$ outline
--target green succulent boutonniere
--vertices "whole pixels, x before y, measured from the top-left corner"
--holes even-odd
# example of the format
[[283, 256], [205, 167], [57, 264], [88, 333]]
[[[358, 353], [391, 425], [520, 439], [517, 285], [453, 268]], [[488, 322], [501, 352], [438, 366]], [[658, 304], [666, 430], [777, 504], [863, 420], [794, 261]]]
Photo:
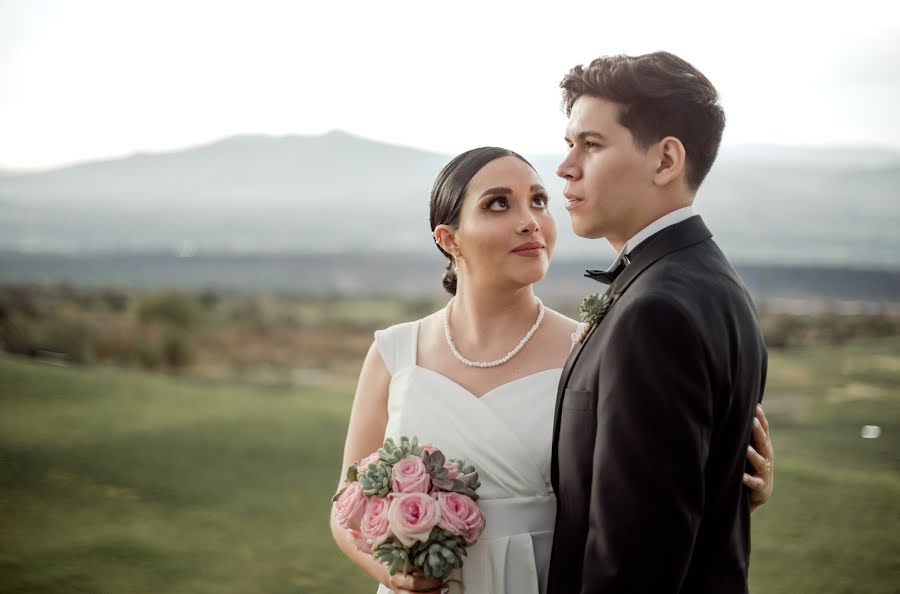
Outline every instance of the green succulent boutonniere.
[[607, 313], [613, 302], [613, 298], [606, 294], [593, 293], [586, 296], [583, 300], [580, 306], [581, 318], [584, 324], [574, 337], [575, 342], [582, 342], [593, 327], [601, 322]]

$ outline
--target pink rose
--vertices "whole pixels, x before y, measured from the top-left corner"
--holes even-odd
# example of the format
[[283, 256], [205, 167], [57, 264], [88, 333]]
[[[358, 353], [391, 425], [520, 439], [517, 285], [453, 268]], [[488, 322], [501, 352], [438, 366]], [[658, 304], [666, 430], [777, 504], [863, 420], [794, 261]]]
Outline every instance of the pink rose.
[[361, 460], [357, 465], [357, 473], [358, 477], [366, 475], [369, 464], [377, 464], [380, 460], [379, 456], [377, 452], [376, 452]]
[[429, 443], [425, 444], [421, 444], [418, 446], [423, 456], [425, 453], [432, 454], [439, 449]]
[[349, 529], [348, 533], [353, 540], [356, 547], [359, 551], [369, 554], [372, 554], [373, 550], [372, 546], [360, 531]]
[[361, 531], [363, 536], [368, 540], [372, 547], [376, 547], [382, 544], [391, 536], [390, 525], [388, 514], [390, 508], [391, 502], [384, 498], [376, 497], [372, 497], [368, 500], [361, 524]]
[[463, 537], [468, 545], [473, 544], [481, 534], [485, 526], [485, 522], [482, 512], [473, 499], [463, 494], [452, 492], [441, 492], [434, 495], [439, 507], [441, 516], [438, 527]]
[[390, 495], [391, 500], [388, 515], [391, 531], [404, 546], [410, 547], [417, 541], [423, 542], [427, 541], [431, 531], [441, 519], [440, 507], [437, 500], [424, 493], [404, 493]]
[[355, 481], [351, 483], [334, 504], [335, 516], [339, 524], [346, 529], [358, 530], [366, 507], [366, 497], [363, 493], [361, 484]]
[[429, 493], [431, 486], [431, 478], [422, 459], [415, 456], [407, 456], [393, 466], [392, 475], [392, 491], [395, 493]]

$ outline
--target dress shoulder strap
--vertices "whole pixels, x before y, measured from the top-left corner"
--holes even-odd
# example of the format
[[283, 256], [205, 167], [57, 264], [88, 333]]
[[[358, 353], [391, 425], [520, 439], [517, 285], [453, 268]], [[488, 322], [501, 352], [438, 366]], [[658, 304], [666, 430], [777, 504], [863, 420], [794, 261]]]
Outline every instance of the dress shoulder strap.
[[416, 362], [416, 351], [418, 336], [419, 320], [399, 324], [374, 332], [376, 345], [391, 375], [404, 368], [414, 366]]

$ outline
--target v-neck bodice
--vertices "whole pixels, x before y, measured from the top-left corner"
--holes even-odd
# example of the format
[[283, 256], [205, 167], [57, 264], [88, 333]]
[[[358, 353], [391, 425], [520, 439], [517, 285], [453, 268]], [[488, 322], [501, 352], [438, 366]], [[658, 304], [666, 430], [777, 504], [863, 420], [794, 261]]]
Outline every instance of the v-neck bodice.
[[432, 443], [450, 457], [464, 458], [480, 470], [482, 486], [478, 493], [484, 498], [544, 495], [551, 494], [549, 460], [556, 392], [561, 369], [549, 369], [518, 378], [498, 386], [478, 397], [452, 379], [434, 370], [417, 365], [416, 349], [419, 321], [396, 325], [376, 333], [376, 342], [391, 375], [386, 436], [418, 436], [420, 443]]
[[[396, 325], [375, 333], [376, 344], [391, 375], [388, 399], [388, 418], [385, 437], [418, 436], [420, 443], [429, 443], [440, 449], [449, 458], [462, 458], [478, 468], [481, 485], [478, 491], [487, 526], [484, 536], [470, 549], [461, 574], [466, 594], [538, 594], [544, 591], [556, 506], [550, 479], [550, 454], [556, 394], [561, 369], [548, 369], [507, 382], [477, 397], [447, 376], [416, 364], [416, 355], [419, 321]], [[384, 587], [379, 592], [390, 592]]]

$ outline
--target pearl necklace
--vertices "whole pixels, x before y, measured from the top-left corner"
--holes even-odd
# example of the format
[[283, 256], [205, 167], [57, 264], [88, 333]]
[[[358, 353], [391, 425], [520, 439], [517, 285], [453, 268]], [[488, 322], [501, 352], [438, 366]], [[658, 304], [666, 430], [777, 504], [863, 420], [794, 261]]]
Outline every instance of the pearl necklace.
[[507, 362], [519, 352], [527, 343], [539, 327], [543, 319], [545, 312], [545, 307], [541, 300], [537, 299], [540, 307], [536, 322], [534, 324], [514, 349], [499, 359], [492, 361], [473, 361], [466, 358], [459, 353], [451, 337], [448, 320], [451, 306], [453, 302], [453, 297], [444, 310], [443, 322], [445, 337], [451, 351], [458, 360], [464, 364], [471, 367], [487, 368], [499, 366]]

